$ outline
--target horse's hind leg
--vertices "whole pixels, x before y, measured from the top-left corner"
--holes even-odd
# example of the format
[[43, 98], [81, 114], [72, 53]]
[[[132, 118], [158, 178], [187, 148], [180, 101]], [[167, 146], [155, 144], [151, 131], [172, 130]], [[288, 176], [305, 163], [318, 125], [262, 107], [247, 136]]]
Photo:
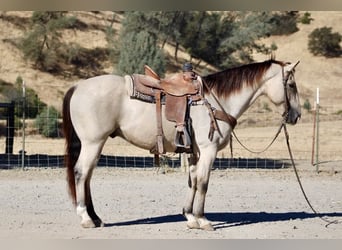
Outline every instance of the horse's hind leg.
[[97, 143], [90, 143], [82, 142], [82, 147], [79, 158], [76, 164], [75, 169], [76, 186], [77, 200], [77, 213], [81, 218], [81, 225], [86, 228], [98, 227], [104, 225], [103, 223], [95, 211], [94, 208], [91, 195], [90, 184], [92, 173], [94, 168], [97, 164], [100, 153], [105, 142]]

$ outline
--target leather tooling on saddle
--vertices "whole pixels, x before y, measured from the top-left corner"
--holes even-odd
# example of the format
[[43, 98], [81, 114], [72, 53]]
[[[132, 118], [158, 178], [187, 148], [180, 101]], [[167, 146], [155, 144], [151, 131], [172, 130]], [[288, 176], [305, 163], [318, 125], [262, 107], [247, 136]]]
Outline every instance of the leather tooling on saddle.
[[133, 84], [133, 90], [131, 96], [133, 98], [156, 104], [157, 124], [157, 143], [156, 148], [151, 150], [155, 153], [161, 154], [165, 153], [163, 142], [162, 115], [161, 106], [165, 104], [165, 116], [167, 120], [175, 123], [176, 129], [176, 134], [174, 142], [177, 147], [176, 152], [183, 152], [192, 153], [191, 130], [191, 120], [189, 114], [191, 103], [202, 99], [202, 88], [200, 84], [196, 79], [196, 74], [189, 78], [188, 77], [189, 72], [177, 73], [166, 79], [162, 79], [149, 67], [145, 65], [145, 75], [137, 74], [132, 74]]

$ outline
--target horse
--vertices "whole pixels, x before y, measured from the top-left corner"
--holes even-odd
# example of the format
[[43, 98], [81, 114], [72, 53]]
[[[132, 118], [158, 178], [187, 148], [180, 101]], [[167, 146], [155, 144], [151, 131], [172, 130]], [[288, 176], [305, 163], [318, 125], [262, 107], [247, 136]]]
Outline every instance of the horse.
[[[151, 150], [156, 144], [156, 120], [155, 105], [131, 98], [132, 83], [128, 75], [122, 76], [111, 74], [106, 74], [82, 80], [71, 87], [66, 93], [63, 100], [63, 126], [66, 143], [65, 160], [69, 193], [76, 209], [77, 215], [81, 217], [81, 226], [85, 228], [101, 227], [105, 225], [95, 211], [91, 195], [90, 183], [93, 171], [97, 163], [104, 144], [109, 137], [120, 137], [134, 145], [144, 149]], [[301, 109], [298, 92], [294, 75], [297, 63], [288, 63], [271, 58], [265, 61], [252, 63], [210, 74], [202, 77], [198, 76], [203, 84], [203, 94], [205, 102], [191, 106], [190, 114], [193, 133], [192, 137], [193, 149], [192, 157], [189, 157], [188, 188], [183, 213], [188, 228], [193, 229], [214, 230], [212, 224], [205, 216], [204, 209], [211, 168], [218, 152], [228, 144], [234, 126], [222, 120], [216, 120], [220, 133], [214, 133], [209, 139], [208, 134], [212, 121], [208, 114], [208, 108], [202, 103], [209, 103], [213, 109], [221, 110], [226, 115], [238, 119], [255, 101], [260, 95], [265, 95], [276, 105], [284, 104], [283, 122], [294, 125], [301, 116]], [[175, 152], [176, 147], [173, 139], [176, 133], [175, 125], [163, 117], [164, 143], [166, 152]]]

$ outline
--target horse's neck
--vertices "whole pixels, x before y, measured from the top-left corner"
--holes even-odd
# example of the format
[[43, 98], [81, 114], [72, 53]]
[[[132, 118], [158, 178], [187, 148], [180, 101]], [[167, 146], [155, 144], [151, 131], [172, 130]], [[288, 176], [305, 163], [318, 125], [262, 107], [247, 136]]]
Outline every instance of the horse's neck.
[[239, 93], [237, 93], [234, 97], [230, 96], [227, 101], [228, 105], [232, 110], [233, 115], [236, 119], [242, 115], [261, 95], [266, 95], [267, 89], [267, 82], [279, 77], [280, 67], [281, 66], [273, 64], [266, 72], [262, 78], [253, 86], [255, 87], [250, 86], [242, 89]]
[[[281, 69], [279, 65], [272, 65], [266, 72], [262, 78], [258, 82], [253, 85], [249, 85], [244, 87], [239, 91], [231, 94], [226, 97], [219, 98], [220, 105], [218, 106], [222, 106], [216, 108], [224, 108], [224, 111], [228, 113], [237, 119], [262, 95], [266, 94], [267, 88], [267, 82], [274, 78], [279, 76], [280, 69]], [[216, 103], [215, 96], [214, 98], [212, 93], [207, 98], [210, 103]]]
[[220, 104], [217, 104], [215, 99], [212, 94], [207, 97], [207, 98], [210, 103], [216, 108], [219, 109], [223, 108], [225, 112], [229, 113], [231, 115], [237, 119], [245, 112], [254, 101], [257, 97], [261, 95], [260, 89], [254, 89], [251, 87], [247, 87], [249, 88], [244, 88], [240, 91], [237, 93], [232, 94], [227, 97], [222, 97], [218, 99], [218, 100]]

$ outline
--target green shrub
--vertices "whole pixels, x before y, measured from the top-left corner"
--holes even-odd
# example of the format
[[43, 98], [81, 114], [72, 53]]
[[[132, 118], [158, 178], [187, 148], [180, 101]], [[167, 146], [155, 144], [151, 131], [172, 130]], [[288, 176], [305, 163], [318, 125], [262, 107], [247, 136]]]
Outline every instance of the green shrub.
[[[40, 110], [45, 107], [46, 107], [46, 104], [41, 101], [36, 92], [32, 89], [28, 87], [26, 87], [25, 102], [25, 114], [26, 118], [34, 118], [38, 115], [39, 111]], [[15, 111], [15, 116], [20, 118], [23, 117], [23, 90], [22, 88], [23, 84], [23, 80], [21, 76], [18, 76], [14, 85], [14, 87], [11, 93], [12, 94], [8, 96], [9, 99], [14, 101], [16, 102]]]
[[273, 27], [270, 32], [271, 35], [288, 35], [294, 33], [298, 31], [297, 23], [299, 15], [298, 11], [287, 11], [283, 12], [275, 13], [273, 17], [270, 21]]
[[306, 99], [303, 105], [303, 108], [307, 110], [308, 111], [312, 110], [311, 109], [311, 105], [308, 99]]
[[319, 55], [327, 57], [337, 57], [341, 56], [342, 52], [340, 44], [342, 37], [338, 32], [332, 33], [332, 28], [330, 27], [324, 27], [320, 28], [317, 28], [310, 33], [309, 36], [308, 50], [314, 55]]
[[311, 14], [309, 12], [305, 12], [303, 16], [300, 18], [300, 22], [303, 24], [310, 24], [312, 20], [313, 20], [315, 19], [311, 18]]
[[39, 133], [47, 137], [58, 137], [59, 135], [58, 122], [58, 116], [59, 116], [58, 112], [54, 107], [50, 106], [49, 107], [45, 107], [42, 111], [37, 117], [35, 123], [36, 128], [37, 128]]
[[268, 112], [271, 112], [273, 110], [268, 106], [270, 105], [266, 102], [264, 102], [263, 105], [263, 109]]

